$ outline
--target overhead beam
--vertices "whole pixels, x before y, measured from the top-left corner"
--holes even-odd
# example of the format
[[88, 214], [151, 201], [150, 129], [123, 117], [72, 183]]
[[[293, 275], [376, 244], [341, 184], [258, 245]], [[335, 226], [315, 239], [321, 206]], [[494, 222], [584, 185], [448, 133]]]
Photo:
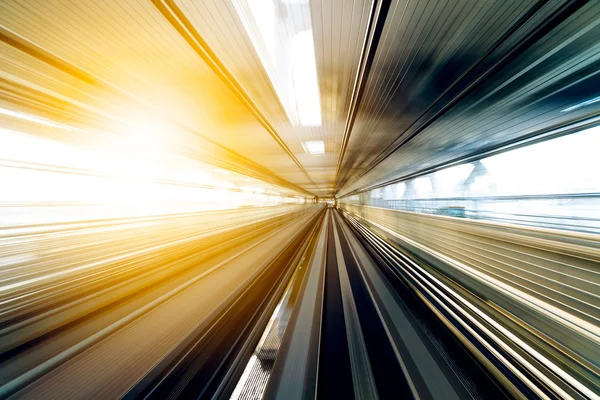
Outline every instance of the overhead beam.
[[319, 187], [316, 185], [306, 170], [258, 107], [233, 76], [222, 63], [198, 32], [193, 25], [173, 0], [150, 0], [152, 3], [171, 25], [182, 37], [211, 69], [248, 109], [276, 142], [293, 161], [317, 190], [320, 191]]

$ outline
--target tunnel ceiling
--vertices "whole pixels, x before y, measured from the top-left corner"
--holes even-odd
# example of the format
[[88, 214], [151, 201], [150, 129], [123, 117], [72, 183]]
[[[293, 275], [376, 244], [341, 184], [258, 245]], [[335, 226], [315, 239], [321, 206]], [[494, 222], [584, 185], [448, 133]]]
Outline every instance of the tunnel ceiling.
[[[295, 71], [293, 65], [306, 61], [283, 58], [292, 75], [292, 90], [287, 82], [276, 84], [253, 33], [265, 29], [264, 13], [251, 14], [257, 0], [146, 0], [48, 1], [8, 0], [0, 2], [1, 108], [47, 118], [73, 129], [41, 129], [35, 124], [0, 115], [2, 125], [71, 141], [94, 141], [127, 130], [137, 118], [159, 124], [169, 137], [169, 147], [177, 152], [305, 193], [324, 197], [344, 195], [410, 176], [487, 151], [541, 135], [559, 133], [566, 125], [593, 123], [599, 111], [600, 8], [596, 1], [462, 1], [264, 0], [276, 17], [288, 22], [275, 37], [266, 39], [264, 46], [271, 55], [296, 45], [296, 35], [312, 30], [320, 112], [319, 123], [302, 124], [290, 116], [289, 99], [281, 93], [309, 91], [293, 79], [308, 71]], [[257, 26], [249, 27], [242, 10], [253, 15]], [[313, 154], [309, 144], [323, 142], [324, 149]], [[281, 38], [283, 28], [288, 29], [286, 38]]]

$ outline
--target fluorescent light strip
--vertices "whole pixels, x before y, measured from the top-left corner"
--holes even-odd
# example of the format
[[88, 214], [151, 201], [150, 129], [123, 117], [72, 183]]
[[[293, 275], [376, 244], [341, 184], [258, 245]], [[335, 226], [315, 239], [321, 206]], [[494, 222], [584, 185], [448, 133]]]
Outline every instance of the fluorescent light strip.
[[307, 141], [305, 142], [301, 142], [303, 148], [306, 153], [312, 155], [317, 155], [324, 154], [324, 142], [322, 141]]
[[[289, 118], [293, 125], [310, 126], [320, 126], [322, 122], [319, 87], [317, 73], [312, 28], [308, 20], [304, 25], [304, 30], [299, 30], [293, 17], [281, 17], [277, 10], [278, 6], [274, 0], [235, 0], [234, 6], [254, 47]], [[307, 1], [296, 1], [294, 10], [299, 6], [307, 7], [302, 14], [308, 13], [309, 5]], [[303, 18], [300, 14], [297, 18]]]
[[317, 73], [312, 30], [296, 34], [290, 41], [290, 53], [293, 87], [299, 123], [303, 126], [321, 126], [321, 110]]

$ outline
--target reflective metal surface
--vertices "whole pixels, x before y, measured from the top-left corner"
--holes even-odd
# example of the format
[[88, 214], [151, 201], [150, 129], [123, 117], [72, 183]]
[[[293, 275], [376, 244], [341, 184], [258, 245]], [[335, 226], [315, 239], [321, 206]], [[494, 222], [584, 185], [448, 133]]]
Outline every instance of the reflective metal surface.
[[[283, 19], [299, 33], [312, 31], [322, 122], [309, 127], [293, 122], [282, 101], [239, 12], [239, 2], [178, 0], [73, 2], [54, 0], [46, 2], [30, 1], [5, 1], [1, 3], [2, 107], [41, 116], [84, 131], [42, 130], [33, 124], [1, 116], [3, 123], [36, 133], [87, 142], [128, 130], [132, 117], [159, 120], [168, 131], [173, 150], [322, 197], [347, 194], [372, 185], [416, 173], [458, 159], [556, 129], [568, 123], [594, 118], [600, 104], [596, 90], [600, 5], [597, 1], [350, 1], [268, 1], [274, 20]], [[325, 154], [311, 154], [302, 148], [305, 141], [323, 141]], [[372, 52], [364, 85], [360, 85], [361, 59]], [[355, 122], [344, 138], [353, 103], [357, 104]], [[384, 22], [378, 32], [375, 15], [378, 10]], [[246, 7], [264, 7], [249, 1]]]
[[[482, 398], [599, 399], [600, 243], [600, 0], [0, 0], [0, 398], [226, 398], [233, 394], [239, 398]], [[268, 324], [278, 304], [283, 304], [279, 322]]]

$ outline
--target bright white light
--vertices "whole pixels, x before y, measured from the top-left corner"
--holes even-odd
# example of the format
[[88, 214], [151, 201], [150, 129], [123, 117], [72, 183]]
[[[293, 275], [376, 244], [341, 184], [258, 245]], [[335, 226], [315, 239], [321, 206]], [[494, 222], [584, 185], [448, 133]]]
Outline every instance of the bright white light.
[[441, 170], [434, 173], [434, 177], [436, 181], [436, 196], [443, 197], [460, 196], [463, 189], [465, 180], [467, 179], [475, 167], [473, 164], [467, 163], [444, 169]]
[[[273, 1], [265, 0], [246, 0], [253, 18], [256, 23], [254, 26], [258, 32], [266, 48], [267, 55], [273, 62], [276, 58], [276, 46], [275, 42], [276, 34], [276, 6]], [[260, 47], [260, 43], [253, 43], [256, 46]], [[253, 34], [251, 39], [257, 39]], [[252, 29], [248, 25], [247, 30]]]
[[600, 127], [595, 127], [587, 130], [492, 156], [482, 160], [491, 182], [494, 182], [495, 190], [493, 194], [498, 195], [570, 193], [587, 192], [597, 192], [600, 188], [600, 180], [597, 175], [600, 170], [600, 159], [597, 153], [600, 146]]
[[406, 183], [404, 182], [398, 182], [396, 186], [396, 198], [400, 199], [401, 198], [402, 198], [406, 190]]
[[448, 168], [435, 172], [435, 177], [439, 180], [441, 184], [448, 185], [453, 185], [457, 183], [466, 179], [474, 168], [474, 164], [467, 163]]
[[416, 178], [414, 182], [414, 185], [416, 193], [418, 197], [427, 197], [431, 194], [432, 190], [431, 179], [427, 176], [424, 177]]
[[252, 193], [261, 194], [265, 193], [265, 190], [262, 188], [255, 187], [251, 186], [242, 186], [241, 185], [240, 190], [246, 193]]
[[322, 141], [305, 141], [307, 142], [302, 142], [302, 146], [304, 150], [307, 154], [313, 155], [317, 155], [324, 154], [325, 150], [324, 149], [324, 142]]
[[8, 129], [0, 128], [0, 158], [16, 161], [33, 162], [42, 164], [57, 165], [74, 164], [78, 167], [81, 167], [82, 157], [73, 146], [53, 140]]
[[234, 6], [284, 108], [292, 124], [306, 126], [321, 126], [321, 113], [319, 89], [312, 32], [311, 22], [304, 17], [308, 14], [309, 2], [304, 0], [289, 2], [287, 7], [274, 0], [235, 0]]
[[61, 129], [73, 131], [77, 131], [84, 132], [84, 130], [66, 125], [54, 122], [50, 120], [40, 117], [28, 114], [13, 111], [8, 109], [0, 108], [0, 114], [6, 115], [11, 117], [20, 119], [51, 127]]
[[127, 137], [128, 144], [131, 151], [140, 153], [144, 156], [154, 155], [161, 152], [163, 149], [164, 141], [160, 131], [155, 125], [149, 122], [142, 122], [137, 124]]
[[319, 91], [312, 31], [305, 31], [294, 36], [290, 42], [290, 61], [291, 59], [293, 93], [295, 94], [295, 101], [299, 123], [303, 126], [321, 126], [321, 112]]
[[392, 200], [396, 198], [395, 187], [394, 185], [390, 185], [383, 188], [383, 199], [386, 200]]
[[236, 189], [237, 187], [236, 185], [231, 182], [223, 181], [217, 181], [219, 182], [215, 182], [214, 185], [215, 186], [219, 188], [228, 189]]

